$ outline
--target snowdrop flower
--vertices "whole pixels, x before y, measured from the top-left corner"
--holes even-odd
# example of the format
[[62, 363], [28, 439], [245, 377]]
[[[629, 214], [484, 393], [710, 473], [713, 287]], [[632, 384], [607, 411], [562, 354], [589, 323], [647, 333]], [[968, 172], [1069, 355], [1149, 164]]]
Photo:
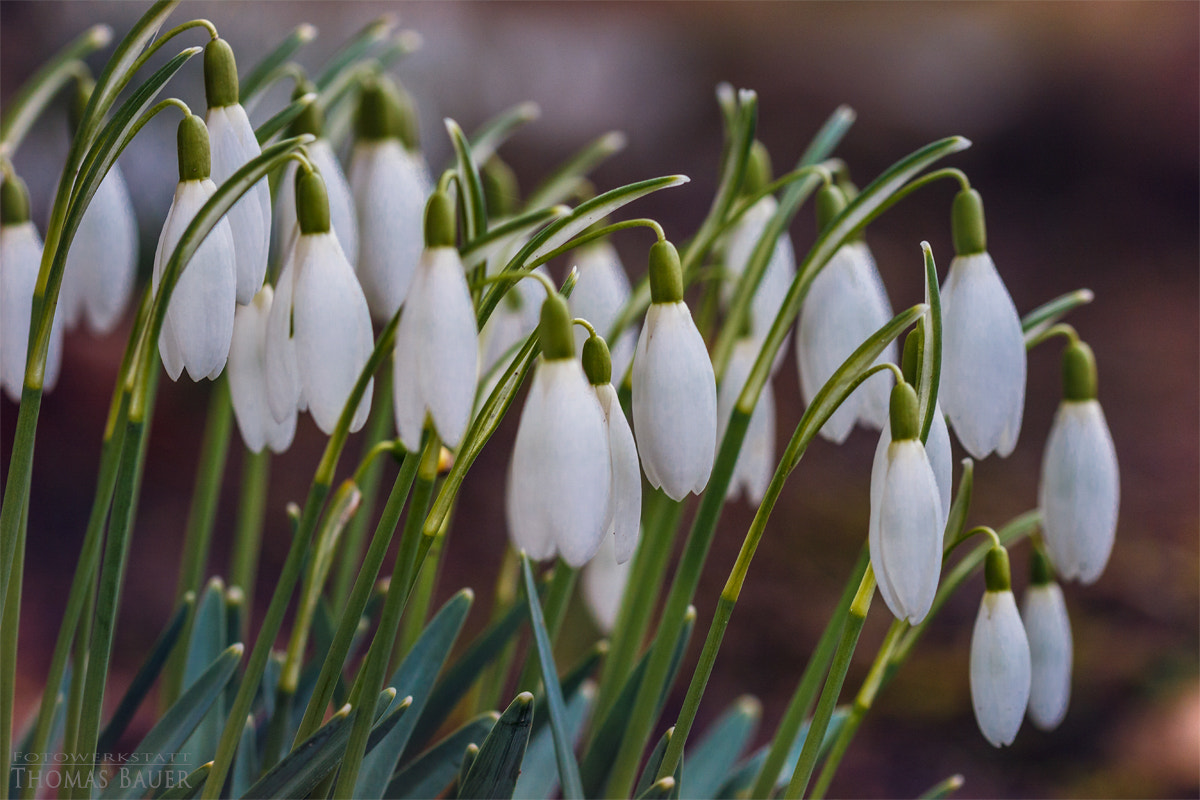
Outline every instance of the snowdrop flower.
[[595, 555], [609, 527], [612, 478], [608, 423], [595, 391], [590, 387], [575, 352], [570, 313], [564, 299], [558, 294], [549, 294], [542, 307], [539, 336], [543, 349], [521, 417], [509, 469], [506, 507], [509, 534], [516, 547], [523, 549], [532, 559], [547, 559], [559, 554], [571, 567], [580, 567]]
[[1096, 367], [1091, 349], [1083, 342], [1074, 342], [1064, 351], [1063, 364], [1064, 396], [1048, 437], [1042, 464], [1039, 497], [1045, 543], [1056, 569], [1063, 577], [1092, 584], [1104, 571], [1114, 544], [1119, 502], [1119, 476], [1114, 444], [1097, 397]]
[[1062, 591], [1054, 580], [1052, 568], [1048, 559], [1040, 550], [1035, 549], [1031, 563], [1032, 579], [1024, 597], [1021, 615], [1028, 639], [1031, 659], [1031, 686], [1028, 713], [1034, 724], [1042, 730], [1054, 730], [1066, 715], [1070, 693], [1073, 653], [1072, 632]]
[[[840, 247], [814, 279], [803, 304], [797, 329], [797, 358], [802, 394], [806, 403], [810, 403], [824, 384], [850, 355], [871, 335], [892, 317], [892, 311], [873, 259], [864, 241], [855, 241]], [[824, 438], [839, 444], [845, 441], [856, 421], [876, 429], [882, 428], [887, 418], [890, 375], [880, 372], [865, 381], [831, 416], [820, 431]], [[827, 185], [818, 195], [819, 226], [823, 228], [846, 205], [841, 189]], [[881, 353], [876, 363], [895, 360], [895, 347], [893, 343]]]
[[715, 455], [717, 418], [715, 377], [709, 355], [683, 298], [682, 272], [677, 251], [670, 242], [662, 241], [652, 246], [649, 258], [649, 274], [652, 300], [637, 344], [632, 377], [632, 411], [643, 470], [652, 487], [661, 488], [672, 499], [681, 500], [690, 492], [699, 494], [708, 483]]
[[1010, 745], [1019, 730], [1030, 697], [1031, 681], [1031, 664], [1030, 647], [1011, 589], [1010, 568], [1006, 550], [998, 544], [988, 552], [985, 569], [986, 588], [972, 635], [969, 672], [973, 707], [978, 725], [985, 738], [995, 747]]
[[963, 190], [956, 196], [953, 207], [953, 229], [956, 254], [941, 293], [943, 312], [943, 352], [940, 398], [959, 441], [974, 458], [983, 458], [994, 451], [1003, 457], [1009, 455], [1016, 445], [1022, 420], [1026, 379], [1026, 352], [1020, 318], [987, 250], [982, 200], [975, 190]]
[[395, 413], [398, 436], [407, 449], [415, 451], [420, 445], [422, 432], [428, 417], [444, 444], [452, 449], [458, 446], [470, 420], [478, 374], [478, 358], [476, 317], [462, 262], [454, 243], [454, 208], [447, 194], [436, 192], [430, 198], [425, 211], [425, 248], [417, 265], [409, 300], [401, 316], [395, 339], [393, 380]]
[[614, 537], [605, 536], [597, 553], [587, 564], [582, 573], [582, 593], [586, 608], [599, 629], [606, 635], [611, 633], [614, 628], [632, 565], [631, 561], [619, 564], [616, 558]]
[[426, 164], [418, 149], [415, 118], [410, 100], [383, 78], [363, 88], [357, 120], [357, 138], [352, 155], [350, 184], [355, 204], [359, 233], [359, 245], [356, 269], [373, 316], [378, 322], [390, 319], [407, 297], [423, 249], [422, 210], [432, 187]]
[[[245, 111], [239, 102], [239, 88], [235, 58], [231, 47], [224, 39], [213, 39], [206, 45], [204, 55], [204, 75], [208, 108], [206, 120], [211, 140], [213, 181], [218, 185], [224, 182], [249, 161], [262, 153]], [[271, 231], [271, 205], [269, 185], [265, 178], [255, 184], [228, 212], [227, 217], [234, 244], [236, 261], [236, 294], [239, 305], [250, 302], [263, 284], [266, 271]]]
[[612, 359], [605, 341], [593, 333], [584, 343], [582, 355], [584, 370], [602, 408], [606, 425], [611, 471], [611, 491], [605, 533], [611, 533], [615, 542], [614, 557], [619, 564], [626, 564], [635, 552], [640, 524], [641, 500], [641, 477], [635, 441], [612, 382]]
[[[289, 128], [288, 136], [309, 134], [317, 138], [305, 146], [305, 152], [324, 180], [329, 200], [331, 224], [348, 262], [353, 265], [357, 262], [358, 232], [354, 203], [345, 175], [328, 139], [323, 137], [324, 120], [322, 110], [314, 102], [307, 105]], [[277, 248], [283, 248], [296, 222], [294, 179], [298, 164], [290, 160], [285, 166], [276, 200], [274, 219], [274, 239]], [[293, 101], [317, 89], [309, 81], [298, 82], [293, 95]]]
[[[329, 206], [322, 178], [317, 172], [299, 170], [295, 183], [299, 228], [280, 275], [268, 318], [265, 353], [267, 361], [267, 400], [276, 422], [284, 422], [287, 415], [304, 402], [322, 432], [331, 433], [374, 347], [370, 316], [363, 293], [331, 227]], [[373, 379], [367, 386], [349, 427], [350, 433], [362, 428], [370, 411]]]
[[[0, 384], [10, 399], [19, 404], [23, 390], [33, 302], [43, 249], [42, 241], [29, 216], [28, 192], [22, 180], [14, 174], [6, 174], [0, 187]], [[52, 326], [43, 379], [43, 389], [48, 392], [56, 384], [61, 367], [62, 351], [62, 326], [57, 314]]]
[[[604, 337], [610, 333], [631, 294], [629, 281], [616, 250], [606, 238], [583, 246], [574, 252], [573, 257], [578, 274], [577, 283], [569, 301], [573, 315], [588, 320]], [[619, 384], [624, 378], [633, 359], [636, 344], [635, 331], [631, 328], [620, 333], [612, 348], [612, 370]], [[587, 335], [581, 327], [575, 333], [577, 346], [582, 347]]]
[[[755, 505], [761, 502], [774, 471], [775, 433], [775, 407], [772, 388], [769, 381], [761, 394], [751, 417], [727, 493], [727, 499], [732, 499], [743, 493], [750, 504]], [[736, 405], [761, 348], [762, 341], [752, 336], [741, 339], [735, 344], [722, 382], [718, 389], [718, 426], [717, 441], [722, 440]]]
[[[480, 404], [485, 402], [502, 376], [515, 352], [514, 347], [526, 340], [537, 328], [539, 316], [541, 290], [535, 281], [520, 281], [506, 292], [479, 334], [479, 359], [480, 373], [488, 376], [477, 396]], [[547, 271], [540, 265], [531, 272], [548, 277]], [[507, 354], [509, 359], [503, 366], [497, 366]]]
[[[227, 215], [217, 223], [179, 274], [170, 301], [159, 341], [159, 351], [165, 368], [172, 381], [177, 380], [185, 367], [192, 380], [215, 379], [224, 368], [229, 352], [232, 335], [236, 297], [234, 242]], [[189, 224], [217, 188], [210, 177], [209, 135], [203, 121], [194, 114], [181, 121], [178, 130], [179, 183], [157, 245], [152, 274], [152, 290], [158, 293], [167, 263]]]
[[944, 517], [936, 479], [924, 446], [920, 443], [917, 395], [909, 384], [902, 382], [893, 387], [890, 404], [890, 430], [884, 436], [895, 436], [887, 447], [883, 462], [876, 462], [871, 478], [869, 532], [870, 556], [881, 594], [894, 616], [918, 625], [926, 616], [932, 604], [941, 571]]
[[276, 421], [269, 407], [267, 396], [266, 343], [269, 316], [274, 296], [273, 289], [269, 285], [263, 287], [250, 303], [236, 309], [228, 367], [228, 377], [234, 413], [243, 439], [248, 449], [256, 453], [261, 452], [264, 446], [269, 446], [273, 452], [282, 453], [290, 447], [295, 431], [297, 410], [293, 403], [282, 421]]

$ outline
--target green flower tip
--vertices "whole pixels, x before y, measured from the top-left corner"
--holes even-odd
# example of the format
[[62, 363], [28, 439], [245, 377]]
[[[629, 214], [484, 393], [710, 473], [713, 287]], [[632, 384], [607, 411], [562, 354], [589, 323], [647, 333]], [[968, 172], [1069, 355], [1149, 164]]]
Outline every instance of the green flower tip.
[[764, 144], [760, 140], [755, 140], [751, 147], [745, 174], [742, 183], [742, 195], [753, 195], [768, 185], [772, 179], [772, 166], [770, 156]]
[[1068, 401], [1084, 401], [1097, 399], [1097, 372], [1093, 351], [1085, 342], [1077, 341], [1070, 344], [1063, 352], [1062, 369], [1064, 399]]
[[14, 174], [7, 174], [0, 186], [0, 224], [6, 226], [24, 224], [30, 219], [30, 206], [28, 192], [25, 184], [21, 178]]
[[920, 431], [917, 394], [909, 383], [905, 382], [896, 384], [892, 389], [890, 401], [890, 421], [892, 441], [897, 441], [915, 439], [919, 437]]
[[[314, 101], [308, 104], [291, 123], [288, 130], [288, 136], [291, 137], [308, 134], [318, 138], [322, 136], [324, 124], [324, 116], [318, 102]], [[292, 101], [298, 100], [307, 94], [318, 92], [316, 87], [310, 80], [301, 80], [296, 83], [292, 96]]]
[[407, 150], [414, 151], [419, 147], [415, 109], [411, 96], [385, 75], [365, 83], [361, 92], [356, 125], [356, 135], [362, 141], [378, 141], [390, 139], [399, 139]]
[[1046, 553], [1041, 549], [1035, 547], [1032, 554], [1030, 563], [1031, 573], [1031, 583], [1036, 586], [1044, 586], [1053, 583], [1055, 579], [1053, 567]]
[[516, 175], [510, 166], [497, 156], [493, 155], [484, 165], [482, 171], [482, 180], [486, 205], [489, 216], [500, 217], [509, 216], [515, 212], [519, 198], [519, 187]]
[[566, 300], [558, 293], [550, 293], [542, 304], [538, 330], [539, 339], [544, 357], [549, 360], [573, 358], [575, 354], [575, 347], [572, 329], [572, 318]]
[[239, 85], [236, 62], [232, 48], [225, 39], [212, 39], [204, 48], [204, 78], [207, 104], [210, 109], [234, 105], [239, 102]]
[[952, 204], [952, 235], [956, 254], [962, 256], [983, 253], [987, 248], [985, 219], [981, 195], [975, 189], [963, 189], [958, 192]]
[[860, 192], [859, 187], [843, 172], [838, 175], [837, 184], [842, 191], [846, 199], [847, 203], [851, 202], [857, 197]]
[[74, 135], [83, 119], [88, 104], [95, 87], [95, 81], [88, 75], [80, 75], [75, 80], [68, 107], [68, 123], [70, 132]]
[[329, 204], [325, 183], [318, 172], [304, 168], [296, 171], [295, 186], [296, 210], [301, 234], [320, 234], [329, 232], [331, 228]]
[[906, 382], [915, 386], [918, 382], [924, 343], [924, 329], [920, 326], [915, 326], [905, 338], [901, 364], [901, 368]]
[[1000, 592], [1011, 591], [1011, 570], [1009, 557], [1006, 548], [997, 544], [988, 551], [985, 563], [985, 584], [987, 592]]
[[610, 351], [604, 339], [597, 335], [591, 335], [584, 343], [582, 350], [582, 361], [585, 373], [592, 385], [603, 385], [611, 382], [612, 367]]
[[209, 136], [204, 122], [199, 116], [192, 114], [181, 120], [177, 130], [177, 142], [180, 182], [210, 178], [211, 166]]
[[817, 225], [818, 231], [824, 231], [847, 205], [846, 197], [838, 186], [830, 184], [822, 187], [818, 192], [815, 204]]
[[652, 302], [661, 304], [679, 302], [683, 300], [683, 282], [681, 265], [678, 253], [674, 245], [667, 241], [659, 241], [651, 247], [649, 255], [649, 277]]
[[445, 192], [435, 191], [430, 197], [425, 208], [424, 223], [425, 248], [446, 247], [455, 247], [455, 209], [449, 197]]

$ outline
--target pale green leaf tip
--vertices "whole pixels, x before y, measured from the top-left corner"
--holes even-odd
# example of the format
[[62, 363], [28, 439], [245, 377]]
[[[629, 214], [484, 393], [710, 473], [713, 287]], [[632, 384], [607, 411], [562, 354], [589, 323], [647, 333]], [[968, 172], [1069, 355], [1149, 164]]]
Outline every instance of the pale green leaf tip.
[[533, 101], [525, 101], [518, 106], [518, 114], [519, 118], [525, 121], [532, 121], [540, 118], [541, 114], [540, 105]]
[[743, 695], [736, 700], [738, 711], [744, 715], [757, 718], [761, 716], [762, 706], [761, 702], [755, 697], [751, 695]]
[[238, 586], [231, 586], [225, 593], [226, 602], [231, 605], [243, 605], [245, 601], [245, 594], [242, 588]]
[[[414, 699], [412, 695], [406, 695], [400, 702], [398, 709], [406, 709], [412, 705]], [[395, 692], [393, 688], [393, 696]]]
[[527, 705], [532, 703], [534, 699], [533, 694], [527, 691], [524, 691], [517, 695], [514, 701], [523, 705]]
[[689, 605], [685, 613], [685, 622], [694, 622], [697, 617], [697, 613], [696, 609], [694, 605]]
[[470, 588], [464, 588], [457, 593], [457, 596], [466, 598], [467, 601], [473, 603], [475, 595], [473, 590]]
[[113, 30], [110, 25], [102, 24], [98, 24], [93, 26], [89, 29], [88, 36], [89, 43], [95, 47], [100, 48], [105, 47], [112, 41], [113, 35]]
[[224, 582], [220, 576], [213, 576], [206, 585], [206, 589], [211, 589], [219, 593], [223, 593], [225, 588]]
[[244, 653], [245, 649], [245, 645], [239, 642], [232, 645], [224, 652], [230, 654], [240, 660]]
[[[389, 702], [395, 698], [397, 691], [394, 687], [388, 686], [383, 690], [382, 694], [387, 696]], [[405, 698], [410, 700], [412, 698]]]
[[600, 143], [600, 147], [609, 153], [615, 153], [624, 149], [627, 144], [627, 137], [622, 131], [613, 131], [602, 136]]
[[405, 52], [412, 53], [422, 48], [424, 43], [423, 36], [418, 32], [410, 29], [406, 29], [398, 33], [395, 37], [395, 41]]
[[315, 39], [318, 33], [318, 29], [313, 25], [309, 23], [302, 23], [296, 28], [295, 33], [298, 39], [303, 43], [309, 42]]

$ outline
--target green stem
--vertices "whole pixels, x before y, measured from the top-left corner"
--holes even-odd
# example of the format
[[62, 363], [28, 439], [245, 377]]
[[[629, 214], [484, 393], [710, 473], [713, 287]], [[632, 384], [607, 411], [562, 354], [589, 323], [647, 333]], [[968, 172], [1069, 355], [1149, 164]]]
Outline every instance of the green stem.
[[[0, 666], [0, 800], [6, 800], [9, 796], [9, 778], [13, 752], [12, 728], [15, 710], [16, 657], [17, 653], [23, 576], [22, 571], [18, 571], [8, 587], [9, 596], [4, 606], [3, 617], [0, 621], [0, 647], [6, 655]], [[24, 561], [26, 536], [22, 535], [18, 541], [16, 559]]]
[[[93, 582], [88, 588], [80, 624], [77, 626], [75, 640], [71, 655], [72, 659], [72, 675], [83, 677], [86, 673], [94, 609], [95, 595]], [[82, 712], [84, 680], [71, 680], [69, 691], [65, 720], [65, 726], [61, 751], [69, 756], [78, 752], [78, 727]], [[32, 784], [29, 788], [30, 796], [34, 792]]]
[[244, 448], [242, 463], [242, 479], [237, 520], [235, 524], [234, 544], [230, 566], [230, 588], [237, 587], [241, 588], [246, 599], [246, 610], [242, 617], [242, 629], [239, 640], [244, 641], [249, 633], [249, 625], [253, 610], [254, 593], [268, 493], [271, 462], [271, 452], [265, 448], [257, 454]]
[[[563, 623], [577, 577], [578, 571], [559, 559], [547, 590], [543, 607], [546, 629], [551, 647], [554, 645]], [[541, 672], [535, 648], [531, 646], [524, 667], [517, 685], [517, 691], [528, 691], [536, 695], [541, 679]]]

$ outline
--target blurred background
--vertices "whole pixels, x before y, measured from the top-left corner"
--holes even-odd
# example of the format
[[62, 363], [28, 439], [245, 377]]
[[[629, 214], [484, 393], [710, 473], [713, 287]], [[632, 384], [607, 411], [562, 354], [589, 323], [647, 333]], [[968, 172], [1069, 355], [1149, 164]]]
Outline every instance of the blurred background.
[[[676, 242], [692, 234], [710, 204], [722, 138], [713, 87], [721, 80], [759, 92], [759, 132], [780, 172], [795, 162], [820, 124], [842, 102], [857, 110], [858, 120], [838, 150], [860, 185], [921, 144], [952, 134], [968, 136], [975, 146], [947, 163], [964, 169], [987, 202], [990, 249], [1021, 314], [1078, 286], [1094, 289], [1097, 301], [1068, 318], [1096, 351], [1101, 395], [1120, 459], [1123, 489], [1116, 547], [1107, 571], [1094, 586], [1065, 586], [1075, 637], [1076, 665], [1070, 712], [1058, 730], [1047, 735], [1026, 723], [1012, 748], [993, 751], [974, 727], [967, 676], [969, 638], [983, 583], [976, 579], [948, 606], [866, 720], [831, 791], [841, 797], [913, 797], [954, 772], [966, 777], [958, 796], [1171, 797], [1200, 794], [1200, 497], [1198, 453], [1198, 190], [1200, 6], [1194, 3], [404, 3], [185, 3], [172, 20], [208, 16], [233, 45], [244, 71], [299, 22], [312, 22], [321, 34], [296, 57], [314, 71], [350, 35], [385, 11], [424, 36], [424, 47], [393, 69], [418, 100], [425, 152], [436, 171], [451, 155], [440, 119], [453, 116], [468, 131], [516, 101], [535, 100], [543, 114], [500, 150], [527, 189], [588, 140], [608, 130], [625, 131], [630, 145], [593, 175], [600, 190], [655, 175], [684, 172], [692, 182], [638, 202], [628, 212], [658, 219]], [[859, 429], [842, 448], [814, 442], [773, 516], [700, 710], [699, 731], [741, 693], [755, 694], [764, 706], [758, 742], [769, 740], [865, 535], [873, 433]], [[90, 505], [104, 416], [129, 322], [108, 338], [68, 335], [61, 384], [43, 401], [31, 504], [18, 692], [18, 719], [36, 705]], [[168, 616], [209, 385], [162, 383], [116, 642], [113, 687], [126, 684]], [[977, 464], [972, 523], [998, 525], [1035, 505], [1042, 447], [1060, 396], [1058, 343], [1031, 352], [1024, 428], [1014, 455]], [[469, 585], [486, 601], [504, 546], [503, 477], [517, 418], [511, 416], [469, 475], [444, 563], [438, 599]], [[120, 38], [144, 8], [142, 3], [6, 2], [0, 3], [0, 107], [45, 58], [90, 23], [108, 22]], [[867, 234], [895, 308], [921, 299], [920, 240], [930, 240], [943, 275], [951, 257], [949, 206], [954, 187], [927, 188], [872, 225]], [[175, 185], [174, 118], [166, 114], [144, 131], [120, 160], [140, 216], [144, 275]], [[302, 500], [324, 441], [303, 416], [293, 449], [274, 463], [258, 598], [260, 615], [287, 547], [286, 502]], [[30, 189], [41, 228], [67, 145], [65, 111], [57, 106], [40, 122], [14, 160]], [[699, 631], [704, 631], [753, 510], [736, 503], [727, 508], [698, 598]], [[225, 569], [241, 461], [235, 433], [210, 571]], [[780, 448], [803, 410], [792, 356], [775, 381]], [[876, 602], [845, 685], [853, 696], [890, 620]], [[634, 231], [615, 241], [632, 276], [643, 274], [649, 237]], [[172, 94], [204, 107], [198, 59], [171, 84]], [[8, 464], [17, 407], [0, 399], [0, 457]], [[813, 239], [811, 212], [804, 208], [790, 231], [800, 254]], [[563, 645], [568, 650], [595, 636], [581, 612]], [[1016, 589], [1024, 589], [1027, 546], [1013, 551]], [[287, 97], [283, 88], [263, 101], [255, 117], [263, 119]], [[689, 676], [703, 635], [697, 633], [681, 675]], [[489, 612], [480, 601], [467, 625], [477, 631]], [[673, 719], [687, 681], [682, 681], [663, 719]]]

